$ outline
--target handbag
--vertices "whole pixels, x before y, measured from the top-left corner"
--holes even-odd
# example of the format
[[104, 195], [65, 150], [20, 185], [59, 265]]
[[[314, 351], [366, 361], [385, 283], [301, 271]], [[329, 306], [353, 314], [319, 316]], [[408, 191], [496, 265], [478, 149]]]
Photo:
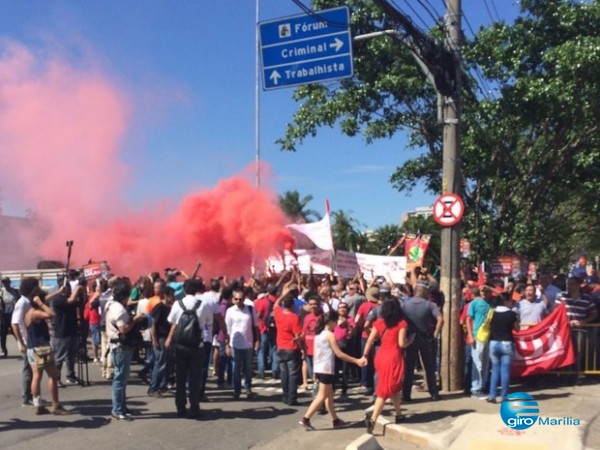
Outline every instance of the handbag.
[[38, 369], [43, 369], [55, 363], [54, 354], [52, 349], [50, 345], [45, 345], [43, 346], [38, 346], [33, 348], [34, 362]]
[[486, 318], [482, 324], [479, 328], [475, 336], [478, 341], [486, 343], [489, 342], [491, 333], [491, 323], [494, 312], [494, 309], [490, 309], [487, 314]]

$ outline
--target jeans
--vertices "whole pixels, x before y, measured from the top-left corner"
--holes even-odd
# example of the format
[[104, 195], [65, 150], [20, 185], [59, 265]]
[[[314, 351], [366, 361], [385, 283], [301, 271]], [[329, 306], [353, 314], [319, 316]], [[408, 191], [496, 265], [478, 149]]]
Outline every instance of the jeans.
[[226, 353], [226, 346], [224, 342], [219, 342], [219, 358], [217, 370], [217, 383], [220, 385], [224, 384], [226, 380], [228, 384], [231, 384], [232, 374], [232, 362], [230, 357]]
[[153, 348], [152, 343], [148, 341], [144, 341], [140, 346], [144, 349], [145, 357], [143, 363], [144, 367], [139, 373], [145, 375], [152, 374], [154, 368], [155, 362], [155, 356]]
[[283, 402], [287, 404], [293, 404], [297, 402], [297, 390], [298, 384], [301, 374], [301, 354], [300, 350], [278, 350], [278, 356], [282, 389]]
[[201, 374], [200, 379], [200, 398], [204, 397], [205, 393], [205, 389], [208, 377], [208, 372], [211, 358], [212, 354], [212, 342], [208, 342], [204, 341], [204, 351], [205, 357], [202, 366]]
[[488, 343], [480, 342], [482, 341], [475, 340], [476, 346], [472, 348], [471, 353], [473, 361], [472, 372], [471, 393], [475, 394], [483, 392], [483, 391], [488, 380], [489, 370], [489, 347]]
[[[375, 347], [374, 345], [368, 356], [367, 365], [361, 368], [361, 373], [360, 386], [366, 387], [370, 389], [374, 389], [374, 359]], [[361, 354], [364, 354], [364, 349], [368, 338], [361, 338]]]
[[501, 383], [501, 401], [505, 400], [508, 394], [510, 379], [511, 368], [514, 357], [514, 343], [511, 341], [491, 341], [489, 347], [489, 354], [492, 365], [489, 398], [495, 400], [497, 391], [498, 381]]
[[58, 372], [58, 378], [60, 381], [63, 363], [66, 361], [67, 370], [66, 377], [70, 379], [76, 379], [75, 370], [75, 358], [77, 350], [78, 340], [77, 336], [69, 336], [67, 337], [55, 337], [54, 342], [54, 352], [57, 370]]
[[185, 348], [175, 348], [176, 386], [175, 402], [178, 414], [180, 416], [185, 414], [186, 400], [186, 386], [189, 392], [190, 414], [197, 414], [200, 409], [200, 404], [201, 376], [202, 368], [206, 358], [204, 346], [193, 349]]
[[24, 361], [22, 371], [22, 397], [23, 403], [29, 402], [33, 400], [31, 389], [32, 375], [32, 371], [31, 366], [28, 359], [26, 355], [22, 355], [24, 356]]
[[234, 396], [237, 397], [241, 394], [241, 383], [242, 369], [244, 374], [245, 388], [246, 392], [250, 392], [252, 385], [252, 366], [253, 350], [252, 348], [246, 349], [232, 348], [232, 370], [233, 380]]
[[0, 318], [0, 346], [4, 354], [7, 354], [7, 337], [9, 333], [11, 320], [11, 313], [2, 313], [2, 318]]
[[407, 399], [411, 398], [411, 393], [415, 369], [420, 353], [424, 367], [428, 389], [431, 396], [436, 396], [439, 392], [435, 375], [436, 361], [436, 342], [433, 337], [429, 338], [421, 337], [418, 333], [412, 344], [406, 348], [404, 353], [405, 367], [403, 386], [403, 398]]
[[120, 346], [112, 350], [112, 360], [114, 368], [114, 375], [112, 385], [112, 415], [118, 415], [125, 414], [127, 409], [126, 402], [126, 388], [130, 373], [130, 367], [134, 349], [128, 346]]
[[472, 370], [473, 366], [472, 349], [472, 345], [466, 343], [465, 348], [465, 362], [464, 371], [463, 375], [464, 375], [463, 385], [465, 393], [468, 393], [470, 389], [472, 380]]
[[279, 374], [278, 358], [277, 357], [276, 337], [275, 332], [270, 330], [260, 335], [260, 345], [257, 358], [258, 368], [259, 375], [264, 375], [267, 364], [267, 358], [270, 357], [272, 375], [275, 377]]
[[166, 338], [162, 337], [158, 339], [159, 348], [151, 347], [149, 350], [153, 352], [154, 358], [154, 362], [151, 375], [151, 379], [149, 389], [150, 392], [157, 392], [166, 389], [167, 385], [167, 362], [169, 350], [165, 348], [165, 342]]

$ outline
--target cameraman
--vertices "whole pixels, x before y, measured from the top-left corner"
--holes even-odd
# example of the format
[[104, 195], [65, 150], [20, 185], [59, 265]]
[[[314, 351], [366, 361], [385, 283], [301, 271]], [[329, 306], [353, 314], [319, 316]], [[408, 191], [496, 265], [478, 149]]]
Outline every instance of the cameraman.
[[145, 320], [145, 315], [141, 313], [133, 317], [129, 316], [125, 307], [130, 295], [132, 287], [130, 279], [125, 277], [115, 278], [112, 289], [113, 297], [106, 305], [106, 332], [109, 339], [114, 369], [114, 376], [112, 384], [112, 410], [111, 415], [113, 419], [129, 421], [133, 420], [126, 404], [126, 388], [129, 377], [131, 360], [133, 355], [134, 346], [128, 342], [128, 333], [137, 333], [136, 324]]

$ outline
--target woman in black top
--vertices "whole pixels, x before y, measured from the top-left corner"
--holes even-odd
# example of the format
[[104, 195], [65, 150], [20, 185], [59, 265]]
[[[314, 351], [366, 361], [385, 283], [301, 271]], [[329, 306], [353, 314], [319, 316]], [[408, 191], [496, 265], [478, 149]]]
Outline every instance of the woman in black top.
[[501, 401], [505, 400], [508, 394], [510, 379], [510, 375], [515, 351], [512, 331], [519, 331], [519, 322], [517, 314], [512, 310], [513, 304], [511, 297], [508, 293], [504, 292], [498, 296], [498, 306], [495, 308], [491, 322], [491, 327], [489, 351], [492, 368], [490, 383], [490, 392], [487, 401], [495, 404], [497, 391], [498, 381], [501, 383]]
[[[36, 286], [32, 292], [22, 294], [31, 299], [31, 307], [25, 315], [24, 322], [27, 329], [27, 356], [32, 369], [32, 373], [31, 390], [36, 414], [47, 414], [49, 411], [42, 405], [40, 395], [40, 385], [44, 370], [48, 376], [48, 389], [52, 398], [52, 413], [58, 415], [70, 414], [59, 403], [57, 382], [58, 378], [58, 371], [52, 353], [50, 346], [50, 339], [48, 327], [46, 320], [54, 319], [55, 314], [45, 301], [46, 293]], [[42, 351], [48, 352], [43, 366], [36, 365], [36, 352], [39, 356]]]

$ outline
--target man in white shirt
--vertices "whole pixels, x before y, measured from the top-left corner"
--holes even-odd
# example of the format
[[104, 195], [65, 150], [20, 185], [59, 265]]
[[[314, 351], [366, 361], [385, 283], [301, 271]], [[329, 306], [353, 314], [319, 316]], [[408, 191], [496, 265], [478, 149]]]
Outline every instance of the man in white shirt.
[[[31, 307], [30, 300], [22, 294], [15, 304], [11, 318], [11, 325], [14, 335], [18, 342], [19, 350], [24, 357], [22, 373], [22, 406], [33, 406], [33, 399], [31, 391], [32, 370], [27, 357], [25, 356], [27, 349], [27, 331], [24, 322], [25, 315]], [[30, 277], [22, 280], [20, 288], [21, 292], [32, 292], [35, 287], [40, 285], [37, 279]]]
[[248, 399], [252, 398], [252, 365], [253, 351], [257, 351], [260, 345], [259, 336], [259, 332], [257, 326], [258, 319], [256, 313], [252, 307], [245, 304], [245, 296], [243, 288], [239, 287], [234, 289], [232, 298], [233, 306], [228, 309], [225, 315], [225, 322], [230, 339], [226, 343], [226, 352], [228, 356], [232, 358], [232, 377], [234, 392], [234, 399], [239, 399], [241, 391], [241, 379], [242, 369], [244, 370], [245, 390]]
[[210, 323], [204, 327], [204, 339], [205, 353], [206, 357], [202, 368], [200, 397], [202, 400], [205, 396], [205, 389], [208, 376], [208, 370], [210, 362], [210, 353], [212, 350], [213, 340], [214, 322], [216, 322], [219, 328], [224, 331], [227, 340], [228, 338], [223, 316], [220, 312], [219, 306], [221, 285], [218, 279], [212, 279], [210, 285], [210, 290], [202, 293], [195, 294], [211, 312]]
[[196, 348], [185, 348], [174, 342], [175, 331], [185, 310], [195, 310], [201, 331], [208, 327], [212, 328], [213, 315], [210, 307], [195, 296], [202, 290], [201, 280], [195, 279], [186, 279], [183, 286], [185, 296], [174, 303], [167, 320], [172, 325], [165, 343], [165, 348], [175, 347], [176, 387], [175, 403], [178, 417], [186, 417], [186, 387], [189, 387], [189, 417], [195, 419], [200, 418], [200, 410], [201, 376], [204, 359], [208, 357], [205, 352], [205, 346], [202, 338]]

